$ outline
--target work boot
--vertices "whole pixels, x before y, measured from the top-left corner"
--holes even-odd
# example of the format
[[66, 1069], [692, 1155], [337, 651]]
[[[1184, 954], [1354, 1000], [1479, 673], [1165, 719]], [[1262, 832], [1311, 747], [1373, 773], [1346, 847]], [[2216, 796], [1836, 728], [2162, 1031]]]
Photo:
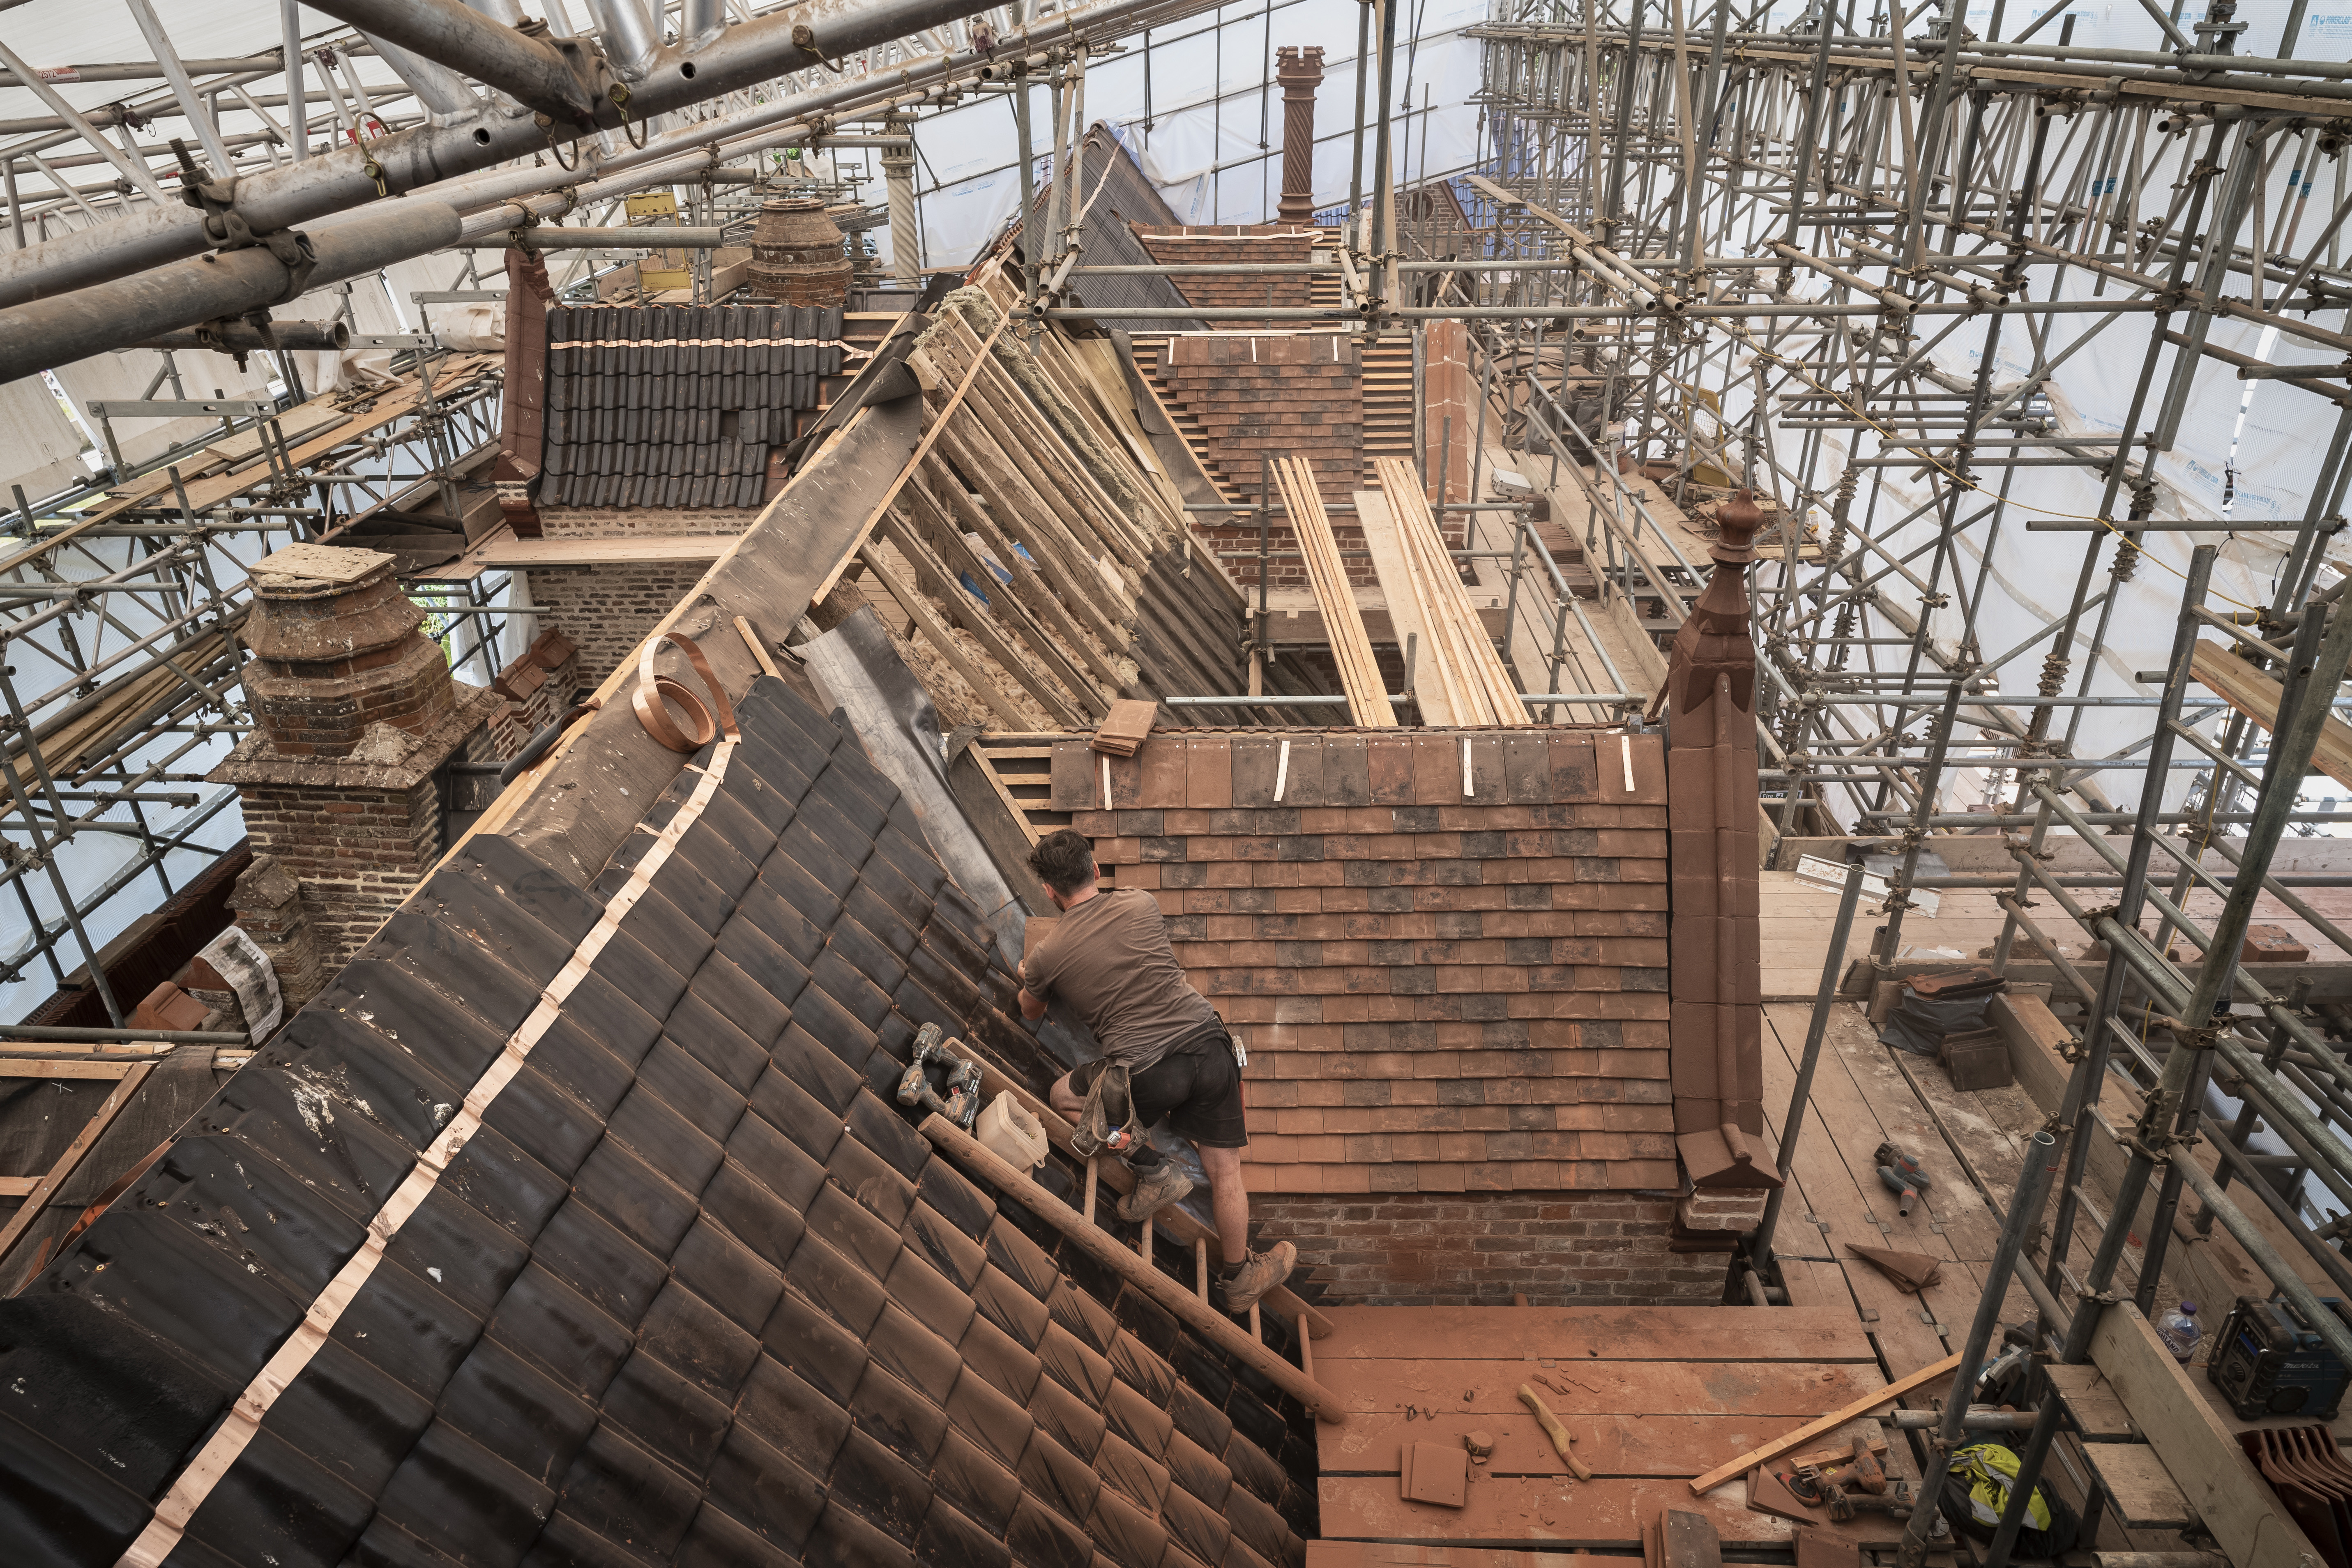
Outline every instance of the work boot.
[[1283, 1283], [1293, 1270], [1297, 1258], [1296, 1247], [1286, 1240], [1276, 1243], [1269, 1252], [1250, 1251], [1237, 1269], [1220, 1277], [1227, 1311], [1237, 1315], [1245, 1313], [1270, 1291]]
[[1137, 1186], [1119, 1201], [1117, 1211], [1120, 1218], [1130, 1223], [1140, 1223], [1164, 1207], [1181, 1201], [1192, 1191], [1194, 1184], [1173, 1160], [1162, 1158], [1158, 1164], [1137, 1172]]

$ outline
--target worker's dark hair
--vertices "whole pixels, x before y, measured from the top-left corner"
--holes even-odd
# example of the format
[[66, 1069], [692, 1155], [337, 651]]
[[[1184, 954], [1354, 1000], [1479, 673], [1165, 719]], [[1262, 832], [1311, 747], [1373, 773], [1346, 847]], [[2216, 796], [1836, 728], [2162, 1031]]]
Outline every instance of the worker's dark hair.
[[1074, 893], [1097, 879], [1097, 872], [1090, 841], [1084, 836], [1066, 827], [1049, 834], [1038, 842], [1029, 856], [1029, 864], [1044, 883], [1064, 897]]

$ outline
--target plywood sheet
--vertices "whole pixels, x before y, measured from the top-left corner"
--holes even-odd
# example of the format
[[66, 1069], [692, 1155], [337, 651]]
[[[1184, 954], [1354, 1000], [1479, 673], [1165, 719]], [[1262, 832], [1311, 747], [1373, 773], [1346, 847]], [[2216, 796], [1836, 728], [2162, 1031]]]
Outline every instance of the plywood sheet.
[[[1793, 1425], [1788, 1415], [1721, 1415], [1596, 1414], [1565, 1407], [1563, 1397], [1538, 1388], [1571, 1436], [1579, 1459], [1600, 1477], [1688, 1478], [1703, 1458], [1743, 1452], [1769, 1442]], [[1318, 1433], [1322, 1474], [1394, 1474], [1401, 1444], [1408, 1440], [1459, 1444], [1463, 1434], [1483, 1429], [1495, 1438], [1496, 1453], [1485, 1469], [1492, 1476], [1566, 1476], [1569, 1472], [1533, 1417], [1522, 1408], [1517, 1416], [1493, 1412], [1439, 1413], [1409, 1420], [1399, 1411], [1351, 1414], [1345, 1426]], [[1318, 1377], [1327, 1370], [1318, 1359]]]
[[[1854, 1402], [1886, 1384], [1875, 1363], [1809, 1364], [1764, 1362], [1679, 1363], [1589, 1362], [1548, 1373], [1566, 1392], [1538, 1389], [1564, 1422], [1580, 1414], [1643, 1415], [1660, 1411], [1789, 1417], [1785, 1426]], [[1515, 1393], [1537, 1368], [1517, 1360], [1486, 1363], [1326, 1359], [1318, 1343], [1316, 1373], [1348, 1413], [1402, 1413], [1407, 1405], [1447, 1414], [1526, 1414]]]
[[1850, 1310], [1728, 1311], [1719, 1307], [1560, 1307], [1557, 1308], [1339, 1307], [1328, 1310], [1337, 1332], [1317, 1347], [1318, 1361], [1334, 1362], [1343, 1358], [1492, 1361], [1532, 1357], [1575, 1363], [1589, 1360], [1678, 1362], [1830, 1362], [1874, 1360], [1874, 1353]]
[[[1525, 1542], [1561, 1547], [1625, 1547], [1640, 1540], [1643, 1522], [1673, 1507], [1707, 1517], [1726, 1543], [1787, 1543], [1799, 1527], [1790, 1521], [1746, 1509], [1744, 1477], [1702, 1498], [1693, 1498], [1685, 1483], [1675, 1479], [1599, 1479], [1590, 1482], [1504, 1477], [1474, 1479], [1462, 1510], [1440, 1509], [1402, 1500], [1394, 1477], [1325, 1477], [1318, 1485], [1322, 1534], [1327, 1538], [1401, 1541], [1453, 1539], [1487, 1542]], [[1867, 1515], [1850, 1525], [1811, 1527], [1865, 1546], [1890, 1547], [1900, 1542], [1903, 1523], [1885, 1515]]]

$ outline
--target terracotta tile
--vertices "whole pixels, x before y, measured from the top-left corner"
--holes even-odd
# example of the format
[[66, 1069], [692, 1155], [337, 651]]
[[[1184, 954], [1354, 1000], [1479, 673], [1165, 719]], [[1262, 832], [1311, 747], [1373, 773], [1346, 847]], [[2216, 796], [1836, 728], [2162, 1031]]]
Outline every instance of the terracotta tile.
[[1459, 1163], [1422, 1163], [1417, 1167], [1415, 1190], [1425, 1192], [1442, 1192], [1459, 1193], [1465, 1190], [1465, 1167]]
[[1149, 740], [1137, 754], [1141, 772], [1138, 805], [1150, 808], [1173, 808], [1187, 805], [1187, 777], [1186, 738], [1163, 732]]
[[1481, 806], [1491, 807], [1503, 805], [1510, 799], [1507, 789], [1502, 734], [1480, 731], [1468, 736], [1472, 788], [1466, 799]]
[[1110, 805], [1115, 809], [1131, 809], [1142, 805], [1142, 763], [1139, 755], [1122, 758], [1117, 757], [1102, 758], [1109, 766]]
[[1369, 791], [1371, 802], [1378, 805], [1412, 805], [1414, 801], [1414, 769], [1415, 740], [1403, 736], [1372, 736], [1366, 739]]
[[1217, 809], [1232, 804], [1231, 742], [1227, 736], [1186, 737], [1185, 805], [1193, 809]]
[[1325, 759], [1323, 741], [1318, 737], [1289, 737], [1289, 751], [1286, 768], [1282, 769], [1280, 799], [1273, 803], [1286, 807], [1307, 808], [1322, 805], [1325, 799], [1324, 781]]
[[1176, 916], [1186, 912], [1186, 907], [1183, 900], [1185, 896], [1181, 891], [1156, 890], [1154, 896], [1163, 916]]
[[1156, 863], [1139, 863], [1122, 868], [1117, 879], [1118, 885], [1122, 888], [1136, 888], [1147, 890], [1158, 890], [1160, 885], [1160, 866]]
[[1232, 739], [1232, 805], [1236, 807], [1266, 807], [1274, 805], [1273, 794], [1278, 758], [1278, 742], [1271, 737], [1238, 735]]
[[1323, 739], [1323, 801], [1331, 807], [1365, 807], [1371, 802], [1368, 750], [1364, 736], [1335, 735]]
[[1096, 756], [1084, 740], [1056, 741], [1052, 746], [1049, 800], [1052, 810], [1073, 811], [1102, 808], [1097, 768], [1093, 765]]
[[1368, 1171], [1370, 1192], [1413, 1192], [1419, 1190], [1419, 1168], [1412, 1164], [1392, 1163], [1371, 1166]]
[[1512, 1163], [1510, 1169], [1510, 1189], [1516, 1191], [1557, 1191], [1562, 1186], [1561, 1172], [1558, 1162], [1536, 1160]]
[[[1601, 799], [1596, 754], [1597, 737], [1581, 734], [1554, 733], [1550, 738], [1550, 761], [1552, 774], [1549, 800], [1561, 803], [1594, 802]], [[1622, 778], [1620, 791], [1610, 798], [1622, 798]]]
[[1412, 739], [1414, 803], [1423, 806], [1458, 805], [1472, 798], [1464, 789], [1463, 749], [1469, 737], [1465, 732], [1446, 731], [1417, 735]]
[[1360, 1194], [1370, 1193], [1372, 1189], [1373, 1167], [1362, 1163], [1351, 1163], [1324, 1166], [1325, 1192], [1336, 1194]]
[[1507, 1163], [1480, 1161], [1468, 1164], [1465, 1173], [1465, 1188], [1469, 1191], [1509, 1191], [1512, 1186], [1512, 1167]]

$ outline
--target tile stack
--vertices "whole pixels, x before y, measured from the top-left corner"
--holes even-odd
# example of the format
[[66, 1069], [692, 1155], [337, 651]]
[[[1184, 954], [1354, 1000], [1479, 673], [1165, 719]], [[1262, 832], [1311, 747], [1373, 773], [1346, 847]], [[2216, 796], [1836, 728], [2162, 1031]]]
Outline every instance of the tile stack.
[[1080, 739], [1055, 743], [1050, 804], [1090, 837], [1113, 885], [1154, 892], [1189, 974], [1247, 1044], [1252, 1187], [1276, 1194], [1670, 1189], [1677, 1183], [1668, 1054], [1667, 818], [1663, 743], [1658, 736], [1562, 727], [1524, 731], [1159, 733], [1131, 759], [1109, 761], [1109, 809], [1099, 802], [1103, 761]]
[[763, 499], [770, 450], [796, 436], [794, 415], [821, 405], [823, 379], [844, 370], [841, 308], [761, 306], [653, 306], [561, 308], [549, 312], [546, 431], [540, 505], [630, 508], [757, 507]]
[[1121, 700], [1112, 703], [1110, 710], [1090, 741], [1091, 750], [1108, 757], [1131, 758], [1147, 740], [1158, 716], [1158, 703], [1152, 700]]

